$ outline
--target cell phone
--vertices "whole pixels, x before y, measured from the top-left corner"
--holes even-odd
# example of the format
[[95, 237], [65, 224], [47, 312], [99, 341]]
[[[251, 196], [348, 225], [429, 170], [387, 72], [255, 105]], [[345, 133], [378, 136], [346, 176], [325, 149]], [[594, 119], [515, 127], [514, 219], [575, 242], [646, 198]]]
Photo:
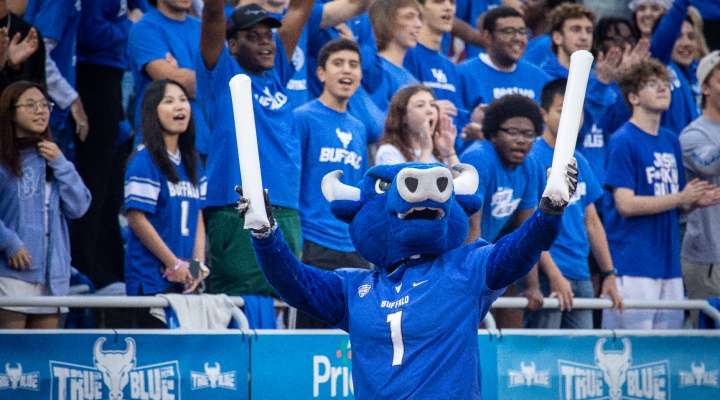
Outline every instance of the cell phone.
[[185, 260], [189, 262], [189, 271], [193, 277], [195, 279], [199, 278], [200, 274], [200, 262], [196, 260]]

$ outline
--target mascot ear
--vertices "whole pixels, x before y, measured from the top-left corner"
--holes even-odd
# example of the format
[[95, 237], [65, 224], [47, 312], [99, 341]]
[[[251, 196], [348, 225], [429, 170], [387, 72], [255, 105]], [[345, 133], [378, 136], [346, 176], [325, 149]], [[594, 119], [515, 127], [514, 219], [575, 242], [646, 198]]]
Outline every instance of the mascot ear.
[[482, 207], [482, 199], [480, 195], [455, 194], [455, 200], [463, 209], [468, 217], [470, 217], [479, 211]]
[[347, 200], [335, 200], [330, 203], [330, 209], [334, 216], [340, 220], [349, 224], [361, 208], [363, 204], [359, 201]]
[[336, 170], [325, 175], [322, 181], [322, 191], [324, 196], [330, 203], [332, 213], [339, 219], [345, 222], [350, 223], [361, 207], [360, 196], [361, 192], [359, 188], [350, 186], [342, 183], [339, 179], [343, 174], [341, 170]]

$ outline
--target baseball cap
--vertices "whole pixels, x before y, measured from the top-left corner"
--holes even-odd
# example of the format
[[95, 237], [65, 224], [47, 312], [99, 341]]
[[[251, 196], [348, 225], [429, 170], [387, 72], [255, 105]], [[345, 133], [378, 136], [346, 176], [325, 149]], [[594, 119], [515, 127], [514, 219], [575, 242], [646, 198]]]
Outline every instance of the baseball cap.
[[234, 11], [227, 20], [226, 34], [226, 38], [229, 38], [238, 31], [250, 28], [258, 23], [263, 22], [267, 23], [272, 28], [277, 28], [281, 26], [281, 21], [269, 15], [269, 13], [257, 4], [250, 4], [239, 8]]
[[706, 56], [701, 59], [698, 65], [696, 73], [697, 78], [699, 83], [701, 84], [705, 81], [712, 71], [720, 62], [720, 50], [716, 50], [706, 55]]
[[634, 12], [641, 4], [650, 3], [654, 3], [658, 4], [663, 7], [667, 10], [669, 10], [672, 5], [673, 1], [671, 0], [632, 0], [628, 5], [629, 9]]

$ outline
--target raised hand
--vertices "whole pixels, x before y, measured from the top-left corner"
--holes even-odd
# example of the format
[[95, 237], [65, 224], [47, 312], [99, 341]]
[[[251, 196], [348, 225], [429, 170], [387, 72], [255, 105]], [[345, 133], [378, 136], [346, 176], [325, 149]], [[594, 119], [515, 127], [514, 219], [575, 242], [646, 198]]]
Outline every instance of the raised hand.
[[25, 62], [39, 47], [39, 37], [35, 28], [31, 28], [27, 36], [21, 42], [21, 34], [16, 32], [9, 44], [8, 51], [8, 67], [18, 70], [23, 62]]

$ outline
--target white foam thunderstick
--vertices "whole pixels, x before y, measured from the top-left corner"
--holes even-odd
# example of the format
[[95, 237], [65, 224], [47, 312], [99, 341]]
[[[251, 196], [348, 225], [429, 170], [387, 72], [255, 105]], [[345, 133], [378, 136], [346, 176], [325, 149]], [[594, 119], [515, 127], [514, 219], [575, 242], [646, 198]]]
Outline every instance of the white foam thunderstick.
[[229, 83], [233, 108], [238, 156], [243, 192], [243, 197], [250, 199], [249, 208], [245, 215], [244, 229], [261, 229], [270, 225], [266, 214], [260, 166], [252, 99], [251, 80], [247, 75], [239, 74], [231, 79]]
[[594, 58], [590, 52], [583, 50], [578, 50], [571, 55], [569, 74], [553, 157], [552, 167], [543, 196], [549, 198], [553, 204], [559, 206], [569, 203], [569, 189], [566, 181], [567, 165], [573, 155], [576, 145], [577, 137], [580, 125], [590, 69]]

